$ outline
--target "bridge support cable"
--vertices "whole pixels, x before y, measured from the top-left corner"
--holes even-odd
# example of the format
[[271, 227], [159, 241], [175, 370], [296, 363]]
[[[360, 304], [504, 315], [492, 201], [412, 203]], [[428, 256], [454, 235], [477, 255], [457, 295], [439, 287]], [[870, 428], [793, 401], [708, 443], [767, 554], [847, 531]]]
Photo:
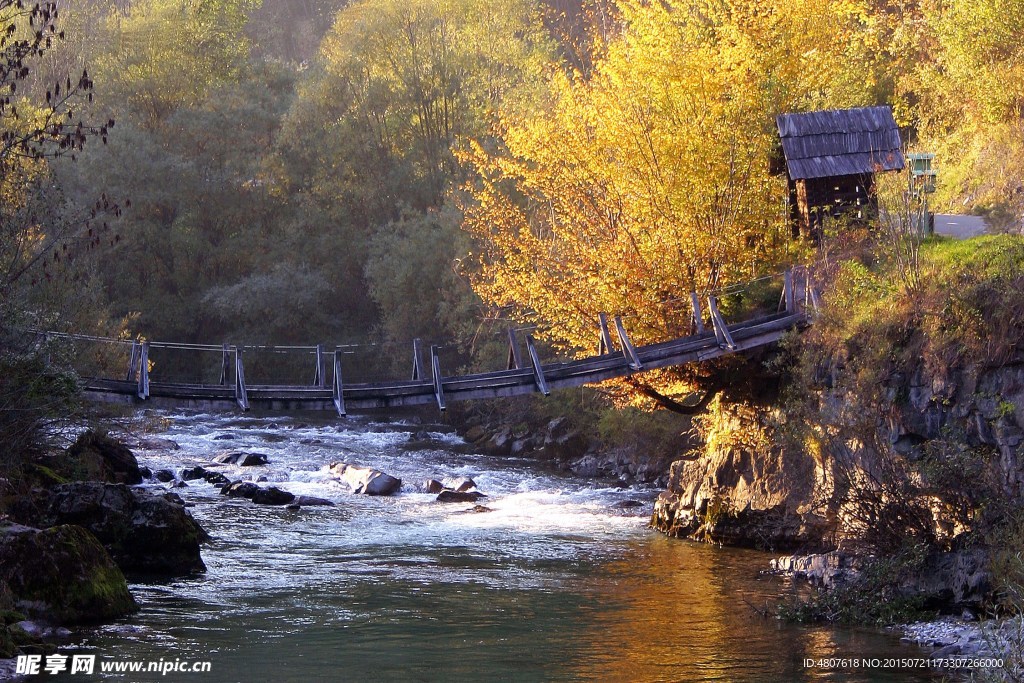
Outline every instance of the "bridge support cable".
[[315, 348], [315, 361], [316, 365], [313, 386], [320, 388], [325, 388], [326, 384], [326, 378], [322, 344], [317, 344]]
[[341, 347], [336, 347], [334, 353], [333, 382], [332, 386], [333, 392], [333, 401], [339, 417], [346, 417], [347, 413], [345, 405], [343, 387], [343, 378], [341, 364], [341, 358], [342, 352]]
[[126, 381], [131, 381], [135, 378], [137, 369], [139, 352], [139, 345], [138, 341], [133, 341], [132, 344], [128, 370], [126, 376]]
[[710, 314], [716, 337], [720, 348], [731, 350], [735, 350], [737, 347], [725, 322], [718, 308], [717, 299], [714, 295], [709, 295], [708, 301]]
[[227, 343], [223, 343], [221, 349], [222, 356], [221, 363], [221, 368], [219, 382], [220, 386], [226, 386], [229, 374], [230, 362], [230, 348]]
[[150, 390], [149, 371], [149, 342], [147, 341], [142, 343], [139, 359], [139, 367], [140, 369], [138, 383], [138, 394], [139, 398], [144, 400], [148, 398]]
[[550, 395], [550, 391], [547, 384], [542, 365], [540, 361], [533, 336], [528, 334], [526, 337], [526, 344], [531, 360], [536, 384], [539, 391], [546, 396]]
[[438, 354], [438, 346], [432, 345], [430, 350], [431, 356], [431, 360], [432, 376], [436, 401], [439, 408], [442, 412], [446, 410], [445, 398], [443, 389], [440, 362]]
[[702, 313], [698, 295], [696, 292], [690, 292], [690, 299], [692, 310], [692, 328], [695, 334], [701, 335], [706, 331], [702, 317]]
[[623, 325], [621, 317], [617, 315], [614, 319], [615, 328], [625, 357], [629, 363], [630, 368], [635, 371], [639, 371], [643, 369], [642, 364], [639, 359], [635, 348], [632, 343]]
[[613, 351], [606, 313], [599, 313], [599, 325], [600, 333], [598, 349], [598, 356], [609, 354]]
[[523, 362], [521, 354], [514, 329], [510, 327], [507, 331], [508, 335], [509, 350], [506, 369], [510, 370], [515, 369], [519, 369], [523, 367]]
[[243, 349], [236, 346], [235, 349], [235, 399], [242, 411], [249, 411], [249, 406], [245, 378], [243, 360]]
[[413, 341], [413, 368], [411, 380], [414, 381], [421, 381], [425, 379], [425, 377], [422, 365], [422, 354], [421, 350], [422, 342], [420, 338], [415, 338]]

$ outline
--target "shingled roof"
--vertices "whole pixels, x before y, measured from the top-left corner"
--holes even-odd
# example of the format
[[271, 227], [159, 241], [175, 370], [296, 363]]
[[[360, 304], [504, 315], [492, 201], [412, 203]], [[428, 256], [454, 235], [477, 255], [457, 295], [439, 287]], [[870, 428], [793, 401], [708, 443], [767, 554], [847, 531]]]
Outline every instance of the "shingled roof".
[[794, 179], [808, 179], [835, 176], [871, 174], [879, 170], [888, 171], [903, 169], [904, 165], [900, 135], [890, 107], [878, 106], [839, 110], [831, 110], [797, 114], [781, 114], [776, 120], [790, 177]]

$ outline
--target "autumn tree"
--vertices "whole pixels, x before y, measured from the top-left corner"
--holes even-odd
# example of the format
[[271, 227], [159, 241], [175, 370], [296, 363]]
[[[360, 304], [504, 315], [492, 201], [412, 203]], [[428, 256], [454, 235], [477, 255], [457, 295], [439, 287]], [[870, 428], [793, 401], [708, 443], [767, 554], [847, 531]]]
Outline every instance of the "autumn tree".
[[[683, 302], [690, 291], [701, 295], [774, 271], [794, 255], [787, 236], [783, 181], [768, 174], [775, 143], [774, 114], [784, 111], [874, 103], [880, 82], [866, 57], [872, 50], [869, 17], [858, 3], [821, 1], [700, 3], [683, 1], [648, 3], [625, 0], [617, 9], [623, 28], [598, 59], [593, 75], [556, 73], [551, 79], [549, 107], [540, 115], [505, 114], [501, 149], [478, 146], [466, 156], [477, 170], [464, 223], [479, 245], [476, 289], [485, 300], [543, 324], [553, 345], [571, 351], [592, 350], [598, 312], [625, 314], [634, 342], [649, 343], [683, 335], [690, 329], [690, 310]], [[633, 387], [664, 405], [675, 405], [695, 387], [676, 373], [666, 373]]]
[[118, 207], [104, 198], [83, 206], [67, 200], [52, 174], [53, 163], [81, 152], [91, 137], [105, 140], [113, 121], [96, 126], [83, 123], [82, 110], [92, 95], [93, 83], [87, 71], [55, 78], [34, 94], [29, 84], [37, 78], [36, 70], [64, 36], [58, 25], [57, 3], [0, 0], [0, 469], [5, 477], [17, 478], [17, 466], [54, 433], [53, 427], [66, 418], [74, 404], [75, 378], [56, 365], [31, 331], [33, 327], [54, 327], [83, 322], [81, 329], [92, 332], [102, 321], [102, 307], [94, 305], [95, 288], [79, 278], [89, 273], [70, 265], [113, 236], [105, 229], [104, 214], [117, 212]]

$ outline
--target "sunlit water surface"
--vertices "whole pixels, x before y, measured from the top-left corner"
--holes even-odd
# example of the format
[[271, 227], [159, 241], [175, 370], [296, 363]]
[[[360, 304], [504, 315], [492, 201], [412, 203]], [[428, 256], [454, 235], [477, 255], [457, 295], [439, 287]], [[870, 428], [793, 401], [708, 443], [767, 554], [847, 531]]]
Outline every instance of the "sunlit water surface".
[[[201, 576], [164, 583], [132, 583], [131, 588], [143, 608], [137, 614], [84, 636], [80, 648], [61, 651], [97, 654], [97, 661], [211, 661], [210, 674], [44, 675], [45, 680], [281, 681], [446, 680], [597, 681], [927, 681], [927, 673], [898, 670], [805, 668], [804, 658], [913, 657], [923, 653], [884, 634], [850, 630], [788, 626], [760, 614], [799, 589], [780, 578], [761, 575], [770, 557], [762, 553], [718, 548], [669, 539], [646, 528], [655, 491], [624, 489], [544, 471], [529, 461], [475, 455], [448, 430], [431, 431], [429, 445], [410, 441], [410, 434], [430, 427], [361, 419], [333, 422], [304, 417], [234, 417], [168, 414], [166, 436], [182, 445], [176, 452], [139, 451], [140, 462], [154, 470], [205, 464], [225, 448], [267, 453], [269, 466], [222, 469], [231, 478], [267, 477], [267, 484], [336, 501], [337, 507], [310, 507], [294, 511], [227, 498], [201, 480], [177, 491], [214, 539], [202, 551], [209, 570]], [[402, 494], [385, 498], [358, 496], [328, 476], [326, 466], [334, 460], [372, 466], [404, 479]], [[448, 476], [470, 476], [486, 494], [486, 512], [473, 512], [471, 504], [436, 504], [433, 495], [415, 492], [415, 483]], [[644, 500], [643, 508], [623, 510], [614, 505], [627, 500]]]

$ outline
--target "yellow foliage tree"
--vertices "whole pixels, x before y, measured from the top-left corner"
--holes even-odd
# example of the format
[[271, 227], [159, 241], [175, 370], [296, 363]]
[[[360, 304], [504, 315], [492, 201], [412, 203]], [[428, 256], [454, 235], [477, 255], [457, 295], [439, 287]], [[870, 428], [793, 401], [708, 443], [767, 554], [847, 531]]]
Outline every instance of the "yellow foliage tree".
[[[777, 142], [773, 116], [781, 111], [874, 103], [880, 78], [875, 76], [872, 19], [862, 4], [848, 1], [811, 0], [704, 2], [676, 0], [654, 3], [625, 0], [618, 5], [623, 30], [603, 48], [591, 76], [552, 74], [549, 99], [540, 112], [508, 114], [503, 120], [502, 150], [494, 151], [477, 144], [464, 154], [478, 172], [465, 206], [465, 226], [479, 242], [477, 289], [485, 300], [546, 324], [549, 342], [566, 350], [592, 349], [598, 311], [625, 314], [635, 343], [651, 343], [687, 333], [691, 311], [678, 303], [694, 291], [701, 295], [775, 270], [795, 255], [785, 213], [785, 182], [768, 171]], [[649, 396], [684, 395], [694, 389], [690, 376], [668, 373], [633, 385]]]

